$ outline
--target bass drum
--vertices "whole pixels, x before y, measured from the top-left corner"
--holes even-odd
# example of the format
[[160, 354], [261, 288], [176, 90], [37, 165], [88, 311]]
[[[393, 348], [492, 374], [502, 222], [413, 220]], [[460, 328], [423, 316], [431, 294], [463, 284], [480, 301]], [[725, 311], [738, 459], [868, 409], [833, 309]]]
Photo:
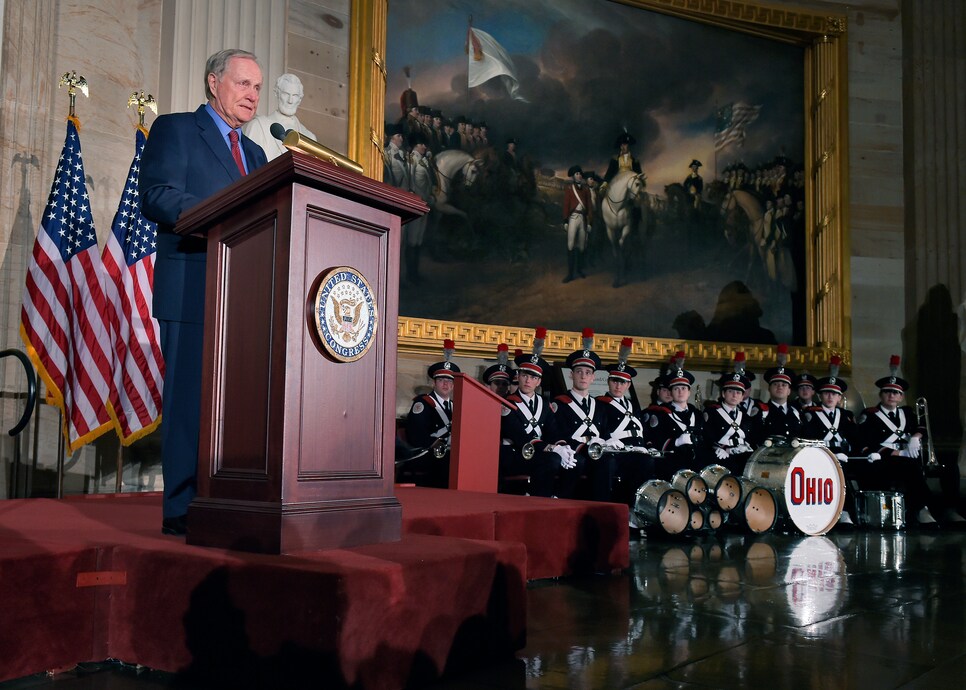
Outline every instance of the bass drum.
[[743, 475], [775, 493], [779, 510], [785, 524], [798, 530], [807, 535], [823, 535], [836, 525], [843, 509], [845, 498], [845, 478], [839, 462], [826, 447], [812, 445], [764, 447], [758, 449], [748, 458]]

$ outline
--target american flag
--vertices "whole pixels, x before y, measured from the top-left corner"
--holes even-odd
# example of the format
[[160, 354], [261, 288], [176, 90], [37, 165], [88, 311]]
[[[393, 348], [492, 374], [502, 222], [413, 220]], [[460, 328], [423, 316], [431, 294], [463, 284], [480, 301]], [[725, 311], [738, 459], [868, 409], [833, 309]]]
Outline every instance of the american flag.
[[745, 138], [745, 131], [748, 125], [757, 119], [762, 106], [754, 106], [741, 102], [736, 102], [719, 109], [716, 114], [717, 122], [714, 137], [714, 146], [716, 151], [722, 149], [732, 143], [742, 144]]
[[102, 282], [103, 271], [86, 183], [78, 133], [73, 121], [68, 121], [66, 137], [28, 268], [22, 306], [20, 331], [28, 352], [47, 388], [48, 398], [63, 412], [63, 431], [69, 452], [93, 440], [115, 426], [107, 408], [112, 374], [112, 358]]
[[138, 129], [135, 136], [135, 153], [112, 226], [112, 232], [104, 248], [103, 263], [107, 278], [105, 285], [108, 317], [114, 349], [114, 376], [111, 403], [117, 422], [117, 430], [123, 445], [127, 445], [155, 430], [160, 423], [164, 368], [158, 323], [151, 315], [157, 227], [141, 215], [138, 197], [138, 183], [140, 159], [146, 140], [145, 131]]

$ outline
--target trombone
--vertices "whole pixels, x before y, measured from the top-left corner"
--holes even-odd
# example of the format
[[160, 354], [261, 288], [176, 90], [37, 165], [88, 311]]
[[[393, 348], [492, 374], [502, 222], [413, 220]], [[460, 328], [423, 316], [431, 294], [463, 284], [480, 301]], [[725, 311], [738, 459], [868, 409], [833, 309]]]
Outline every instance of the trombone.
[[915, 407], [918, 424], [926, 426], [926, 449], [924, 463], [924, 470], [928, 471], [940, 468], [940, 464], [936, 455], [933, 440], [929, 416], [928, 403], [925, 397], [919, 397], [916, 401]]

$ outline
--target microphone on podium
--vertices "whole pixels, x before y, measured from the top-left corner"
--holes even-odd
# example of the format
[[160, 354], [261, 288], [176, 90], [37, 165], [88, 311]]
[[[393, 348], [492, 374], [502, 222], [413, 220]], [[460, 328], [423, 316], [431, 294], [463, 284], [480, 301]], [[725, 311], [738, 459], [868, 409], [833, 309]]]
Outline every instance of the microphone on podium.
[[330, 163], [338, 167], [345, 167], [362, 175], [363, 167], [357, 163], [343, 156], [295, 130], [290, 129], [286, 130], [280, 123], [275, 122], [269, 127], [272, 136], [281, 141], [283, 145], [291, 150], [297, 150]]

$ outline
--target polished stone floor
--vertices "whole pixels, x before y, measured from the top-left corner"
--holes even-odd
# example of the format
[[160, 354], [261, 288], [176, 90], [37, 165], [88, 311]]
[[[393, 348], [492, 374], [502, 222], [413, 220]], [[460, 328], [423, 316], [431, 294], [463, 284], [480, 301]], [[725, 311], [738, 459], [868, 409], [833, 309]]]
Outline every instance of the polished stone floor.
[[[439, 689], [552, 688], [759, 688], [966, 688], [966, 532], [943, 530], [902, 532], [834, 531], [824, 538], [773, 534], [756, 537], [735, 533], [711, 533], [680, 539], [650, 537], [632, 544], [632, 565], [627, 574], [533, 583], [528, 594], [528, 643], [517, 659], [434, 685]], [[113, 665], [88, 667], [50, 678], [36, 677], [0, 684], [0, 689], [55, 686], [63, 690], [86, 689], [138, 690], [180, 686], [176, 677]]]

